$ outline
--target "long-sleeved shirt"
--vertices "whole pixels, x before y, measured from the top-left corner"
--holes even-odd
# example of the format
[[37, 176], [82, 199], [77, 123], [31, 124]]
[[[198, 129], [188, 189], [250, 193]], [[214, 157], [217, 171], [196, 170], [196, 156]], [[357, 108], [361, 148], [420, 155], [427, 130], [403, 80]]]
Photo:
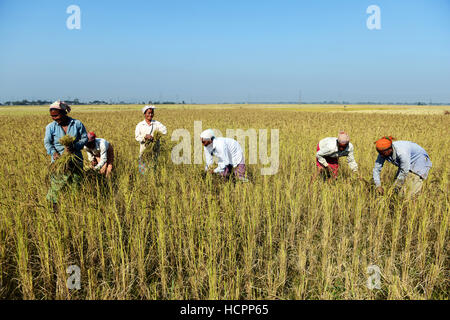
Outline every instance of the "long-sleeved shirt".
[[163, 135], [167, 134], [167, 129], [161, 122], [154, 120], [151, 121], [151, 124], [149, 124], [144, 120], [137, 124], [135, 131], [135, 138], [140, 144], [140, 155], [139, 153], [140, 157], [145, 149], [145, 136], [148, 134], [152, 135], [156, 131], [160, 131]]
[[95, 145], [92, 149], [87, 147], [85, 144], [84, 148], [87, 153], [88, 159], [89, 161], [93, 161], [95, 157], [100, 157], [100, 162], [93, 168], [96, 170], [100, 170], [107, 161], [107, 152], [110, 145], [110, 144], [107, 140], [100, 138], [96, 138], [95, 141]]
[[373, 171], [373, 179], [376, 186], [381, 186], [380, 174], [383, 166], [386, 160], [399, 168], [396, 177], [396, 185], [402, 185], [410, 171], [418, 175], [423, 179], [427, 178], [430, 167], [431, 168], [432, 164], [429, 156], [423, 148], [417, 144], [409, 141], [395, 141], [392, 143], [393, 151], [392, 155], [386, 158], [380, 155], [377, 157]]
[[354, 157], [354, 147], [350, 142], [344, 151], [339, 151], [337, 142], [337, 138], [333, 137], [328, 137], [323, 139], [319, 143], [319, 150], [316, 154], [317, 160], [325, 167], [329, 166], [325, 158], [326, 157], [339, 158], [337, 157], [347, 156], [348, 165], [352, 171], [356, 172], [358, 168], [357, 164]]
[[213, 156], [216, 156], [218, 159], [218, 166], [213, 172], [217, 173], [223, 172], [228, 165], [232, 165], [234, 167], [238, 166], [240, 163], [244, 162], [244, 157], [241, 146], [236, 140], [229, 138], [220, 137], [216, 137], [208, 146], [204, 147], [205, 158], [206, 160], [206, 165], [205, 170], [207, 170], [209, 166], [213, 164]]
[[[59, 143], [59, 139], [66, 134], [61, 126], [55, 121], [54, 121], [46, 126], [44, 141], [44, 145], [48, 153], [51, 157], [51, 161], [54, 162], [53, 155], [56, 151], [60, 154], [64, 153], [65, 147]], [[69, 117], [69, 121], [67, 131], [67, 135], [75, 136], [74, 148], [74, 152], [76, 156], [78, 156], [81, 161], [83, 158], [81, 151], [88, 139], [86, 130], [84, 126], [81, 121], [74, 119]]]

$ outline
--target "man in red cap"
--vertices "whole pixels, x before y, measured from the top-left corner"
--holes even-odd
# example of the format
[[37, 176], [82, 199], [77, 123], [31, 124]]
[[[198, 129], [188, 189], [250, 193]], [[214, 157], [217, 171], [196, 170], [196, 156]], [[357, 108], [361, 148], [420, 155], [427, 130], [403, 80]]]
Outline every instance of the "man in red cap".
[[396, 175], [396, 179], [394, 185], [397, 191], [401, 191], [408, 198], [412, 198], [420, 192], [424, 181], [427, 177], [432, 164], [428, 154], [422, 147], [415, 143], [408, 141], [392, 141], [395, 139], [389, 135], [376, 141], [376, 149], [379, 154], [376, 160], [373, 172], [373, 178], [379, 194], [383, 194], [384, 191], [381, 185], [380, 174], [385, 161], [390, 162], [399, 168]]
[[94, 132], [90, 132], [86, 135], [88, 136], [88, 141], [84, 148], [87, 153], [90, 164], [92, 169], [99, 171], [100, 174], [104, 174], [109, 177], [113, 168], [114, 158], [114, 153], [113, 146], [106, 140], [101, 138], [97, 138]]

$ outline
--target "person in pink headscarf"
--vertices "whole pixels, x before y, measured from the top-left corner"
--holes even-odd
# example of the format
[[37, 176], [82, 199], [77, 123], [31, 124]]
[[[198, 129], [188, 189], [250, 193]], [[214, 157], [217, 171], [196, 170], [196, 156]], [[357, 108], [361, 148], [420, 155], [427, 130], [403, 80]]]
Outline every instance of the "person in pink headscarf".
[[354, 158], [354, 148], [350, 141], [349, 136], [345, 131], [340, 131], [337, 138], [333, 137], [328, 137], [323, 139], [318, 143], [316, 151], [316, 163], [317, 169], [312, 180], [314, 181], [319, 173], [325, 173], [327, 177], [336, 179], [337, 177], [339, 166], [339, 157], [347, 156], [348, 165], [352, 171], [356, 173], [358, 170], [358, 166]]

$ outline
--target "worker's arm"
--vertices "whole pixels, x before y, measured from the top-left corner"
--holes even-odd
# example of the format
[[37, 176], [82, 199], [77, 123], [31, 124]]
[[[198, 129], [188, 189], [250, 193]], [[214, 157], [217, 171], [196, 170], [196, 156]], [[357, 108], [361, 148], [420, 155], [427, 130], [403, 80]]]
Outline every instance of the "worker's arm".
[[94, 157], [91, 150], [89, 148], [85, 147], [84, 149], [85, 149], [88, 159], [88, 161], [92, 162], [94, 159]]
[[385, 161], [385, 158], [380, 155], [379, 154], [375, 162], [375, 164], [373, 170], [373, 179], [375, 184], [377, 188], [380, 187], [381, 187], [381, 183], [380, 174]]
[[160, 122], [156, 122], [157, 126], [156, 125], [158, 132], [159, 130], [162, 134], [166, 135], [167, 134], [167, 130], [166, 126], [165, 126]]
[[399, 167], [394, 184], [397, 187], [401, 187], [404, 183], [409, 173], [411, 165], [411, 158], [409, 150], [397, 150], [397, 156], [399, 164]]
[[214, 171], [215, 173], [219, 173], [224, 171], [226, 167], [230, 164], [232, 164], [232, 159], [230, 150], [228, 148], [226, 143], [223, 143], [223, 144], [216, 146], [217, 154], [218, 159], [219, 157], [218, 166]]
[[80, 121], [78, 121], [78, 125], [77, 127], [78, 133], [80, 137], [74, 144], [73, 146], [74, 150], [78, 152], [79, 151], [81, 152], [88, 140], [87, 133], [87, 132], [82, 122]]
[[322, 164], [325, 168], [328, 167], [328, 164], [326, 160], [325, 161], [325, 156], [326, 156], [330, 153], [328, 149], [325, 147], [324, 147], [317, 151], [316, 155], [317, 159], [318, 160], [320, 164]]
[[52, 155], [56, 152], [57, 152], [55, 147], [54, 146], [54, 141], [52, 133], [51, 125], [48, 125], [46, 128], [44, 140], [44, 145], [46, 149], [48, 155], [54, 156]]
[[354, 155], [354, 149], [352, 145], [349, 148], [349, 153], [347, 157], [348, 164], [350, 168], [353, 172], [357, 172], [358, 170], [358, 166], [355, 160]]
[[145, 142], [145, 134], [142, 129], [140, 122], [136, 127], [135, 130], [135, 138], [140, 144], [144, 144]]
[[213, 158], [209, 151], [208, 151], [206, 147], [204, 147], [204, 152], [206, 164], [205, 169], [205, 171], [207, 171], [210, 165], [211, 166], [213, 163]]
[[93, 168], [96, 170], [100, 170], [107, 161], [107, 152], [109, 145], [110, 144], [107, 144], [105, 140], [101, 140], [100, 145], [100, 162]]

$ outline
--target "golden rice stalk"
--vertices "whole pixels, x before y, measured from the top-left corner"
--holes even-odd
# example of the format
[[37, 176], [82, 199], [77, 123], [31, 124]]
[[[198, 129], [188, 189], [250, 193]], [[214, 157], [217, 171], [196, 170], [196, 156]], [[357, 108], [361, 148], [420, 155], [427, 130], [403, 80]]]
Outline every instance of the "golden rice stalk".
[[54, 174], [68, 174], [72, 173], [75, 169], [82, 169], [80, 162], [77, 156], [70, 151], [69, 146], [72, 146], [75, 141], [75, 137], [69, 135], [65, 135], [58, 140], [60, 144], [66, 147], [66, 148], [63, 154], [50, 165], [50, 172]]
[[66, 152], [56, 160], [50, 165], [50, 172], [56, 174], [68, 174], [72, 173], [75, 169], [80, 169], [81, 167], [80, 162], [75, 154], [67, 152]]
[[144, 143], [146, 147], [142, 155], [143, 158], [148, 160], [156, 158], [159, 154], [161, 150], [161, 143], [163, 142], [164, 145], [164, 139], [162, 139], [163, 135], [160, 131], [155, 131], [152, 136], [153, 136], [153, 140], [148, 140]]
[[59, 139], [59, 143], [64, 146], [66, 147], [72, 145], [75, 141], [75, 137], [74, 137], [70, 135], [65, 135]]

